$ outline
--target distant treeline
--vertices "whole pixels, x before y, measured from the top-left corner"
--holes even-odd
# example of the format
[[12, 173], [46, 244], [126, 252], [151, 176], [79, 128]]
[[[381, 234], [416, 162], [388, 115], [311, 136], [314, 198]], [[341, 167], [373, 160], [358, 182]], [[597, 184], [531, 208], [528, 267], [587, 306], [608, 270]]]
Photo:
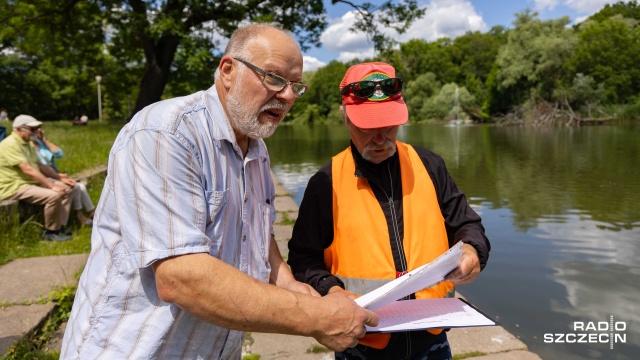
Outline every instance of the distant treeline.
[[[399, 45], [399, 49], [383, 52], [373, 60], [391, 63], [405, 82], [403, 95], [409, 107], [410, 121], [448, 120], [457, 117], [478, 121], [498, 121], [511, 123], [564, 124], [613, 119], [640, 119], [640, 6], [634, 1], [609, 5], [579, 24], [570, 27], [570, 18], [541, 21], [535, 12], [527, 10], [517, 14], [511, 30], [498, 25], [486, 33], [470, 32], [453, 40], [445, 38], [432, 42], [413, 40]], [[288, 119], [295, 123], [333, 123], [342, 121], [338, 109], [340, 102], [339, 83], [347, 68], [361, 59], [348, 63], [334, 61], [312, 73], [306, 74], [310, 88], [308, 94], [297, 101]]]

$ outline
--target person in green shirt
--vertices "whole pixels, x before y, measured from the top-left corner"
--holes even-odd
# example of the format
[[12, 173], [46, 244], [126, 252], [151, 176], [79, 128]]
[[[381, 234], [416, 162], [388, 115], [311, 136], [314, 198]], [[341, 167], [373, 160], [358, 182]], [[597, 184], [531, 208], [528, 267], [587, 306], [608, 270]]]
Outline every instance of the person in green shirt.
[[45, 231], [43, 236], [45, 240], [54, 241], [65, 241], [71, 238], [65, 228], [69, 216], [71, 201], [71, 190], [74, 184], [72, 179], [62, 177], [47, 167], [41, 166], [31, 139], [42, 123], [30, 115], [18, 115], [13, 122], [13, 132], [5, 139], [0, 142], [0, 200], [17, 200], [44, 206]]

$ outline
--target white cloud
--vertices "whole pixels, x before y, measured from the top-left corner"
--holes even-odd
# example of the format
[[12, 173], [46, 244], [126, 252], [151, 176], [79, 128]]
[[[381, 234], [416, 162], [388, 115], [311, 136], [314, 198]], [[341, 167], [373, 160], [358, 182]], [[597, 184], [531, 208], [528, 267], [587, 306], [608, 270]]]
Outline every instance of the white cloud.
[[535, 9], [539, 11], [542, 11], [547, 9], [552, 10], [558, 5], [559, 1], [560, 0], [535, 0]]
[[340, 54], [337, 59], [338, 61], [343, 62], [347, 62], [349, 61], [357, 58], [363, 60], [367, 58], [371, 58], [375, 56], [375, 52], [373, 47], [371, 46], [370, 48], [364, 51], [358, 51], [354, 52], [346, 51], [340, 52]]
[[[433, 41], [443, 37], [454, 38], [464, 34], [469, 31], [487, 31], [488, 27], [469, 0], [431, 0], [423, 17], [414, 22], [410, 28], [402, 35], [397, 34], [393, 29], [383, 29], [384, 33], [400, 42], [406, 42], [412, 39], [422, 39], [428, 41]], [[369, 42], [365, 33], [360, 32], [354, 33], [349, 30], [355, 21], [355, 12], [348, 12], [340, 18], [335, 20], [323, 33], [320, 38], [324, 48], [340, 53], [337, 60], [343, 62], [358, 58], [362, 59], [374, 56], [373, 44]]]
[[303, 56], [303, 70], [306, 71], [313, 71], [317, 69], [326, 65], [326, 63], [314, 57], [310, 56]]
[[[538, 10], [545, 10], [547, 9], [552, 10], [559, 5], [564, 6], [581, 14], [592, 14], [598, 11], [603, 8], [607, 4], [612, 4], [617, 2], [620, 0], [535, 0], [535, 8]], [[622, 1], [625, 2], [631, 2], [629, 1]]]
[[361, 32], [353, 32], [348, 29], [356, 22], [355, 12], [348, 12], [338, 19], [324, 31], [320, 38], [324, 48], [340, 53], [338, 60], [343, 61], [350, 60], [356, 57], [365, 57], [356, 54], [374, 53], [372, 45], [368, 40], [365, 33]]
[[399, 42], [405, 42], [411, 39], [423, 39], [429, 41], [433, 41], [443, 37], [454, 38], [463, 35], [469, 31], [479, 31], [484, 32], [488, 30], [488, 26], [476, 11], [472, 3], [466, 0], [432, 0], [428, 6], [425, 15], [414, 23], [409, 30], [398, 38]]

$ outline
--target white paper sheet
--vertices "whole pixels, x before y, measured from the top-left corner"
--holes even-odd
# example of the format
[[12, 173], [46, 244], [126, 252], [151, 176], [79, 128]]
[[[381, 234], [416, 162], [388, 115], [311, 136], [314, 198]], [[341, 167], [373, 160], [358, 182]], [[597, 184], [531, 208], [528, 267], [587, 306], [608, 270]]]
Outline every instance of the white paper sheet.
[[457, 298], [444, 298], [442, 299], [423, 299], [417, 300], [397, 301], [383, 307], [375, 311], [379, 315], [380, 321], [377, 327], [367, 327], [367, 332], [387, 332], [428, 329], [431, 328], [444, 328], [478, 326], [491, 326], [496, 324], [491, 320], [463, 301]]
[[457, 267], [460, 261], [462, 254], [462, 242], [458, 242], [457, 244], [431, 262], [420, 267], [360, 297], [355, 300], [358, 305], [373, 311], [413, 293], [436, 284], [443, 280], [446, 275]]

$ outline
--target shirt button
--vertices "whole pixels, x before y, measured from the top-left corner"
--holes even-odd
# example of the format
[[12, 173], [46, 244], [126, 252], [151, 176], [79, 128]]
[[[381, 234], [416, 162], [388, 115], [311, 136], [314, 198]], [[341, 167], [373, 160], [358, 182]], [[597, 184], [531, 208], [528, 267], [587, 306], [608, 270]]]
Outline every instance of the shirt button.
[[242, 240], [243, 241], [247, 240], [246, 239], [246, 235], [243, 235]]
[[245, 203], [247, 203], [248, 199], [248, 197], [245, 197], [244, 200]]

